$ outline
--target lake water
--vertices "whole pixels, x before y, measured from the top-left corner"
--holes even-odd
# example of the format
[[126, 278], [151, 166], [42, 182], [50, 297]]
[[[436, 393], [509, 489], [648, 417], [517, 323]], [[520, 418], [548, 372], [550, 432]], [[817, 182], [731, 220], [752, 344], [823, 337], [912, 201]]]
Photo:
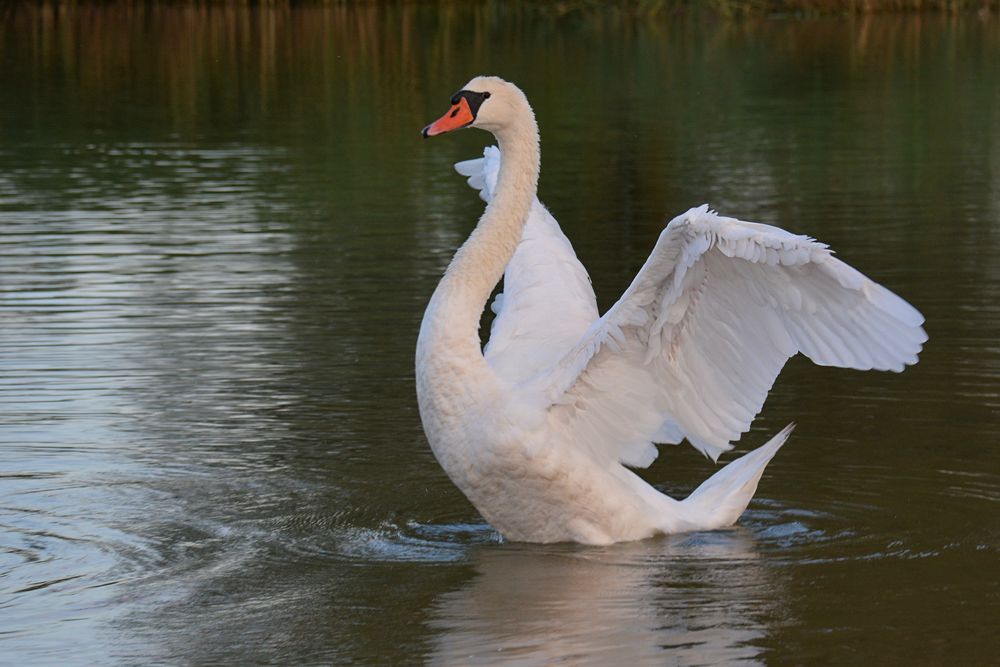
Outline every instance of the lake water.
[[[0, 10], [0, 657], [11, 664], [191, 664], [264, 662], [399, 665], [989, 664], [1000, 652], [1000, 69], [1000, 17], [965, 16], [725, 22], [694, 16], [634, 17], [614, 9], [460, 4], [270, 9], [68, 4]], [[544, 142], [540, 194], [572, 239], [606, 309], [639, 269], [666, 219], [704, 201], [729, 214], [812, 235], [923, 310], [930, 338], [919, 365], [899, 375], [829, 369], [792, 359], [739, 452], [755, 446], [793, 419], [800, 427], [768, 469], [749, 511], [735, 528], [603, 548], [503, 544], [438, 468], [422, 434], [413, 387], [413, 349], [422, 310], [454, 249], [470, 231], [483, 205], [449, 165], [480, 154], [490, 137], [478, 131], [423, 142], [418, 130], [445, 110], [452, 93], [477, 73], [498, 73], [522, 86], [535, 106]], [[714, 465], [687, 446], [667, 448], [644, 476], [659, 488], [681, 496], [712, 472]]]

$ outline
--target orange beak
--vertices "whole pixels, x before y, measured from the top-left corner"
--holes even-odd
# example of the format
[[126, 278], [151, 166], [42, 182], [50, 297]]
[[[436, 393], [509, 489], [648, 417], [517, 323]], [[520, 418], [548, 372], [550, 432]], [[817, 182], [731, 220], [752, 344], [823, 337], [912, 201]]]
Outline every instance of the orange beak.
[[434, 136], [464, 127], [472, 123], [475, 119], [466, 97], [462, 96], [457, 104], [453, 105], [449, 111], [439, 119], [426, 127], [421, 131], [424, 138]]

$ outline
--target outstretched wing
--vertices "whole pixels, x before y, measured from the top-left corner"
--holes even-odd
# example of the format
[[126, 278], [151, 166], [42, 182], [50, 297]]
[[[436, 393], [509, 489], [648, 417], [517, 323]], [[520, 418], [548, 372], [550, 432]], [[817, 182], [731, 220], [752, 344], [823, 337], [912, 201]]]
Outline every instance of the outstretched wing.
[[819, 365], [898, 371], [915, 362], [925, 340], [922, 315], [904, 300], [833, 256], [826, 245], [775, 227], [720, 217], [703, 205], [674, 219], [661, 234], [652, 254], [621, 299], [585, 335], [559, 363], [532, 381], [551, 407], [550, 415], [598, 457], [637, 466], [649, 465], [658, 453], [652, 442], [675, 441], [681, 433], [696, 447], [714, 460], [749, 428], [786, 360], [799, 351]]
[[[492, 324], [490, 339], [484, 351], [486, 359], [498, 374], [515, 384], [521, 382], [560, 360], [599, 316], [589, 277], [555, 219], [536, 198], [533, 203], [519, 244], [505, 271], [502, 295], [498, 294], [491, 307], [496, 315]], [[469, 184], [480, 191], [480, 197], [488, 203], [493, 198], [502, 155], [496, 147], [487, 147], [482, 158], [456, 163], [456, 170], [468, 178]]]

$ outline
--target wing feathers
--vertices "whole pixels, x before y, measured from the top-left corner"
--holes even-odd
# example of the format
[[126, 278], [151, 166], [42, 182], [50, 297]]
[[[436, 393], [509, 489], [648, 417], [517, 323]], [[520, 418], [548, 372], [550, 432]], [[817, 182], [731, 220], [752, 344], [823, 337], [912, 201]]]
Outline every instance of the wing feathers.
[[863, 369], [899, 370], [915, 361], [925, 339], [920, 313], [905, 301], [835, 257], [824, 243], [774, 227], [717, 216], [703, 206], [674, 219], [660, 236], [652, 254], [623, 296], [556, 365], [538, 379], [539, 386], [584, 446], [605, 459], [643, 466], [652, 460], [644, 444], [662, 439], [675, 442], [681, 434], [714, 460], [748, 429], [787, 358], [800, 351], [818, 364]]
[[[513, 383], [519, 383], [557, 362], [598, 318], [596, 302], [587, 273], [577, 259], [570, 243], [546, 208], [536, 199], [533, 203], [518, 246], [505, 271], [503, 289], [490, 306], [496, 316], [491, 327], [490, 339], [484, 351], [487, 361], [500, 376]], [[480, 197], [489, 203], [495, 190], [501, 162], [501, 152], [492, 146], [485, 149], [483, 157], [456, 163], [455, 170], [467, 178], [469, 185], [480, 191]]]
[[[599, 320], [590, 280], [555, 220], [536, 199], [517, 249], [505, 272], [504, 289], [491, 306], [496, 314], [485, 356], [495, 371], [527, 392], [537, 391], [552, 419], [573, 432], [581, 446], [603, 461], [645, 467], [657, 456], [653, 442], [677, 443], [684, 438], [714, 460], [748, 429], [787, 359], [800, 351], [818, 365], [899, 371], [915, 362], [925, 340], [922, 315], [906, 301], [832, 255], [824, 243], [774, 227], [718, 216], [703, 205], [672, 220], [660, 235], [652, 253], [621, 299]], [[500, 167], [500, 151], [490, 146], [481, 157], [454, 165], [486, 202], [491, 201]]]

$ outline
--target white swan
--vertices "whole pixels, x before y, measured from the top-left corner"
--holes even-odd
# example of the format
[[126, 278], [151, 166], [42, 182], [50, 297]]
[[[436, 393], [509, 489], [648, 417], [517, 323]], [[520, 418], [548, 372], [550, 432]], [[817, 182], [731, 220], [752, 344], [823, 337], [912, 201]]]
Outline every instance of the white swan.
[[[654, 443], [689, 442], [714, 460], [748, 429], [785, 361], [799, 351], [820, 365], [899, 371], [915, 361], [925, 339], [921, 314], [902, 299], [831, 255], [825, 244], [770, 226], [721, 217], [702, 206], [673, 219], [662, 233], [647, 261], [621, 299], [601, 318], [586, 273], [554, 219], [535, 197], [540, 163], [538, 128], [526, 98], [516, 86], [496, 77], [476, 77], [454, 96], [447, 114], [423, 130], [425, 138], [467, 126], [492, 131], [499, 145], [482, 158], [456, 165], [489, 204], [474, 231], [457, 252], [426, 308], [416, 349], [416, 384], [422, 422], [433, 452], [448, 475], [491, 525], [509, 540], [540, 542], [573, 541], [597, 545], [645, 538], [657, 534], [724, 527], [736, 521], [751, 499], [764, 468], [791, 431], [790, 425], [763, 446], [726, 465], [681, 502], [659, 493], [625, 466], [647, 467], [658, 454]], [[504, 286], [488, 346], [481, 351], [478, 333], [481, 312], [503, 274]]]

